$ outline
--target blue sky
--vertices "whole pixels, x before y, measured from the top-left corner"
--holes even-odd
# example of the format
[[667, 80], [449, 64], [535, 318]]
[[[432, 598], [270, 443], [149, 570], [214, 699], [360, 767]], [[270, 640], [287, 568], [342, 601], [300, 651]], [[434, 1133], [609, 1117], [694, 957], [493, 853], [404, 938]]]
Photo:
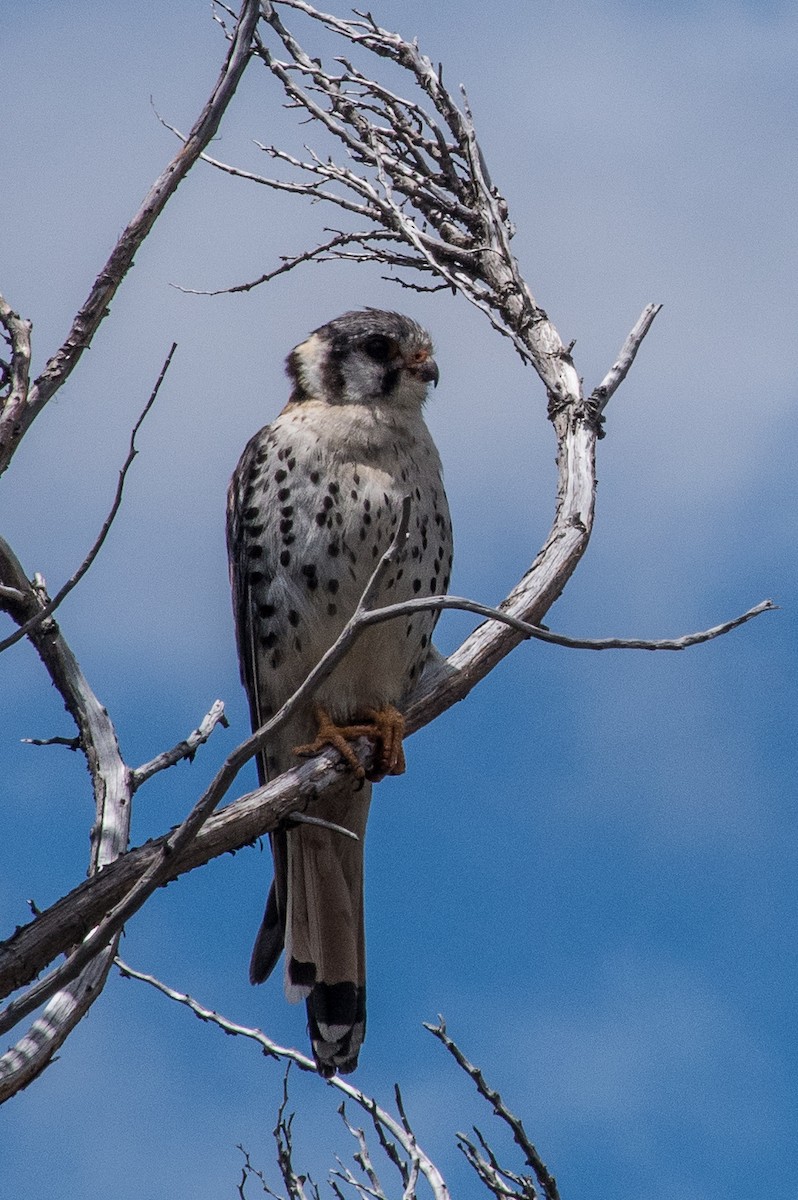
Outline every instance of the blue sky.
[[[773, 1200], [794, 1200], [798, 1186], [795, 742], [796, 63], [798, 15], [790, 4], [505, 3], [485, 28], [485, 6], [466, 0], [456, 10], [415, 1], [374, 7], [375, 17], [408, 33], [468, 91], [485, 155], [519, 230], [513, 246], [532, 289], [574, 351], [588, 389], [600, 380], [645, 302], [665, 304], [626, 383], [612, 401], [600, 453], [597, 525], [588, 554], [548, 622], [571, 635], [670, 636], [713, 624], [770, 595], [782, 608], [724, 639], [679, 655], [597, 654], [525, 645], [471, 696], [408, 744], [409, 773], [377, 789], [367, 844], [370, 1027], [356, 1082], [387, 1103], [398, 1079], [418, 1135], [459, 1195], [475, 1194], [454, 1146], [454, 1131], [492, 1122], [420, 1023], [443, 1012], [453, 1034], [520, 1114], [568, 1200], [611, 1194], [615, 1200], [722, 1200], [751, 1181]], [[136, 796], [135, 843], [176, 822], [247, 727], [230, 619], [223, 537], [225, 483], [247, 438], [285, 402], [284, 355], [311, 328], [351, 306], [402, 307], [432, 329], [442, 376], [428, 416], [443, 457], [456, 534], [455, 591], [495, 603], [529, 564], [552, 519], [554, 443], [539, 382], [462, 299], [404, 294], [366, 268], [309, 268], [242, 297], [188, 297], [170, 285], [212, 289], [252, 278], [310, 243], [328, 215], [200, 168], [183, 185], [141, 253], [89, 355], [36, 425], [3, 482], [2, 529], [29, 571], [42, 570], [53, 590], [84, 556], [108, 508], [131, 428], [173, 339], [180, 347], [157, 405], [142, 433], [123, 512], [98, 563], [61, 610], [61, 624], [135, 765], [180, 739], [220, 695], [232, 721], [191, 764], [159, 777]], [[115, 239], [175, 145], [154, 114], [187, 128], [214, 82], [224, 45], [204, 2], [7, 6], [0, 59], [12, 110], [0, 133], [3, 186], [0, 291], [33, 322], [35, 367], [56, 348]], [[239, 1141], [267, 1171], [282, 1071], [141, 986], [114, 979], [54, 1065], [0, 1116], [0, 1157], [8, 1195], [74, 1200], [109, 1187], [116, 1198], [232, 1195], [239, 1175]], [[18, 645], [0, 660], [3, 709], [0, 905], [5, 930], [26, 919], [28, 896], [45, 906], [84, 876], [92, 803], [82, 762], [57, 749], [34, 750], [19, 739], [72, 732], [30, 647]], [[269, 877], [268, 856], [251, 848], [163, 890], [127, 929], [124, 956], [228, 1015], [305, 1048], [303, 1013], [283, 1003], [278, 979], [252, 990], [245, 972]], [[297, 132], [265, 73], [252, 66], [226, 118], [213, 153], [258, 169], [253, 137], [298, 149], [313, 131]], [[338, 1099], [315, 1079], [295, 1080], [299, 1153], [317, 1177], [349, 1146], [334, 1114]], [[470, 625], [458, 615], [440, 622], [439, 646], [450, 650]]]

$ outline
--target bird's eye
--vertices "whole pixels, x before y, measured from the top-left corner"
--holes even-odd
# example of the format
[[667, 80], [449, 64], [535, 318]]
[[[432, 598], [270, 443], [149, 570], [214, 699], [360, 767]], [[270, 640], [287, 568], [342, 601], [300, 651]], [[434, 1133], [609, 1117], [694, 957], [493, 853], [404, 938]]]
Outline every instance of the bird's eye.
[[391, 339], [382, 335], [372, 335], [367, 338], [363, 344], [365, 351], [371, 358], [377, 362], [385, 362], [390, 357], [393, 346]]

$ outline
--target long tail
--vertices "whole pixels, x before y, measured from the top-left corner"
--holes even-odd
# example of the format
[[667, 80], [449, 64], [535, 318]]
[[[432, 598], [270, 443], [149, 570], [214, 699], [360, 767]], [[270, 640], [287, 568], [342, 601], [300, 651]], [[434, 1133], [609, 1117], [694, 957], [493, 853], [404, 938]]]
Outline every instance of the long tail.
[[317, 1068], [325, 1077], [354, 1070], [365, 1034], [366, 1014], [365, 986], [366, 976], [363, 888], [364, 839], [372, 786], [345, 777], [334, 791], [308, 809], [308, 813], [349, 829], [357, 835], [357, 841], [324, 828], [306, 824], [275, 834], [271, 839], [276, 871], [250, 964], [250, 980], [260, 983], [271, 973], [285, 944], [285, 990], [289, 1001], [306, 1000], [309, 1032]]

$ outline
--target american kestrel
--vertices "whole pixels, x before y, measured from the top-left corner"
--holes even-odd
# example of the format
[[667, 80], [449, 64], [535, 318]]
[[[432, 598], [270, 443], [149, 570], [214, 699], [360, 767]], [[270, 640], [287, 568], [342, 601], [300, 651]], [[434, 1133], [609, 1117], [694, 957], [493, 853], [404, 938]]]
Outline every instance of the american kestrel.
[[[343, 629], [398, 525], [404, 497], [411, 497], [410, 522], [405, 556], [386, 574], [377, 606], [446, 592], [453, 558], [451, 527], [439, 456], [422, 416], [429, 384], [439, 380], [429, 335], [409, 317], [368, 309], [347, 313], [312, 332], [286, 359], [293, 392], [279, 417], [250, 440], [232, 477], [228, 499], [228, 546], [239, 659], [254, 729], [269, 719], [301, 683]], [[371, 788], [354, 761], [339, 783], [307, 812], [354, 831], [358, 840], [306, 822], [271, 835], [275, 874], [250, 963], [250, 981], [258, 984], [268, 978], [285, 946], [285, 989], [289, 1001], [306, 1000], [313, 1055], [322, 1076], [353, 1071], [365, 1033], [365, 953], [363, 899], [363, 848]], [[401, 703], [416, 684], [428, 655], [437, 613], [421, 612], [368, 629], [311, 700], [272, 740], [257, 762], [261, 783], [297, 764], [297, 757], [332, 743], [353, 760], [347, 740], [367, 730], [376, 745], [374, 779], [403, 770]]]

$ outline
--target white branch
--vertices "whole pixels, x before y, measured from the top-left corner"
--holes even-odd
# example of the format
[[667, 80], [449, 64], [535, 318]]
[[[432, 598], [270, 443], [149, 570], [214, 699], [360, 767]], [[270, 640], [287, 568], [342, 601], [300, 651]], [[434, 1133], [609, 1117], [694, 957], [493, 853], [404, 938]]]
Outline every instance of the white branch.
[[218, 723], [227, 728], [229, 724], [225, 715], [223, 702], [217, 699], [198, 727], [172, 749], [163, 752], [150, 761], [131, 771], [131, 789], [135, 791], [156, 773], [169, 768], [184, 760], [192, 761], [198, 748], [208, 740]]
[[[186, 1007], [203, 1021], [212, 1023], [229, 1035], [240, 1036], [252, 1040], [270, 1057], [295, 1064], [301, 1071], [318, 1074], [314, 1061], [295, 1049], [282, 1046], [271, 1039], [261, 1030], [236, 1023], [205, 1007], [187, 994], [171, 988], [153, 976], [136, 970], [117, 957], [116, 964], [122, 974], [146, 983], [171, 1000]], [[324, 1085], [337, 1091], [367, 1112], [372, 1120], [379, 1122], [402, 1147], [411, 1163], [415, 1164], [428, 1183], [436, 1200], [450, 1200], [449, 1191], [439, 1170], [413, 1137], [401, 1124], [369, 1096], [340, 1077], [336, 1075], [323, 1081]]]

